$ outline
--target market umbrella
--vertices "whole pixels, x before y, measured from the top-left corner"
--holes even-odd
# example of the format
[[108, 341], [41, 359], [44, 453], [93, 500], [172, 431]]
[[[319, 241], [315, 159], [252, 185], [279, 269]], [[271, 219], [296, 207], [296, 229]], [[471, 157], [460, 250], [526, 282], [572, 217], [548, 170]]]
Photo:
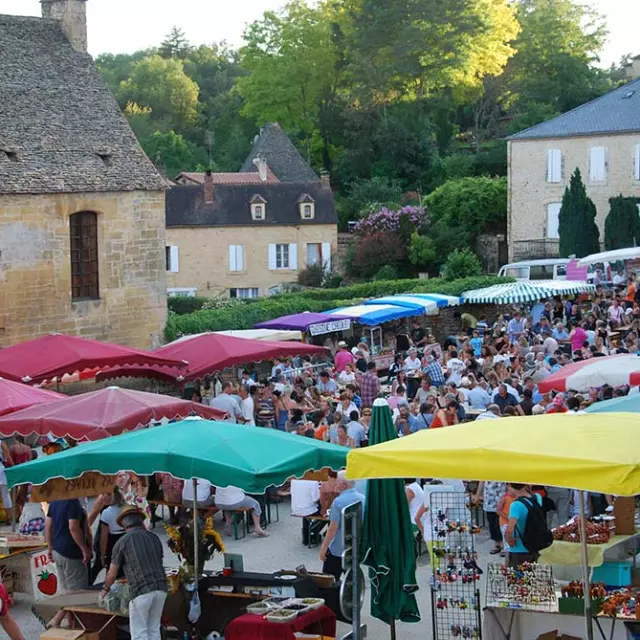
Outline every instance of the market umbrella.
[[134, 349], [120, 345], [55, 333], [7, 347], [0, 350], [0, 376], [11, 380], [29, 383], [37, 383], [91, 368], [124, 364], [184, 366], [182, 359]]
[[26, 483], [41, 484], [54, 477], [75, 478], [90, 470], [110, 475], [127, 470], [142, 475], [151, 475], [156, 472], [166, 472], [179, 479], [204, 478], [220, 486], [234, 485], [250, 493], [263, 493], [268, 486], [282, 484], [290, 477], [304, 475], [306, 471], [327, 468], [338, 470], [346, 463], [346, 448], [314, 439], [269, 429], [192, 418], [188, 418], [178, 423], [134, 431], [92, 442], [83, 443], [71, 449], [35, 460], [6, 470], [9, 486]]
[[[395, 621], [418, 622], [420, 618], [415, 592], [418, 588], [415, 574], [416, 566], [413, 536], [407, 500], [403, 481], [399, 479], [369, 480], [367, 484], [367, 495], [363, 526], [363, 564], [369, 566], [371, 581], [371, 614], [391, 626], [391, 637], [395, 639]], [[389, 405], [383, 398], [374, 400], [369, 436], [369, 446], [391, 441], [397, 438]]]
[[541, 393], [546, 393], [552, 390], [561, 391], [573, 390], [578, 391], [587, 391], [591, 388], [599, 387], [605, 384], [613, 386], [627, 385], [634, 386], [640, 384], [640, 356], [633, 354], [618, 354], [610, 356], [589, 359], [584, 361], [567, 364], [555, 373], [540, 381], [538, 386]]
[[[613, 413], [608, 416], [566, 413], [537, 416], [514, 417], [507, 420], [491, 420], [426, 431], [375, 446], [349, 451], [347, 471], [348, 478], [394, 478], [410, 476], [422, 477], [427, 476], [547, 485], [632, 497], [640, 492], [640, 440], [637, 436], [638, 418], [635, 413]], [[586, 536], [583, 517], [581, 523], [582, 567], [584, 585], [589, 583]], [[593, 639], [589, 594], [589, 589], [585, 589], [585, 613], [588, 639]], [[581, 516], [584, 512], [584, 501], [580, 495]]]
[[163, 419], [171, 420], [196, 415], [212, 419], [222, 419], [226, 415], [222, 411], [202, 404], [164, 395], [114, 387], [103, 389], [75, 396], [63, 396], [56, 394], [61, 398], [48, 403], [35, 405], [5, 416], [0, 417], [0, 436], [8, 437], [17, 433], [24, 436], [32, 434], [44, 435], [53, 434], [57, 439], [68, 436], [76, 440], [96, 440], [138, 428]]
[[[350, 318], [337, 316], [324, 313], [307, 312], [283, 316], [275, 319], [259, 323], [253, 326], [256, 328], [291, 330], [308, 331], [317, 325], [323, 325], [330, 324], [328, 330], [339, 330], [350, 328], [351, 324]], [[340, 328], [332, 329], [334, 325]]]
[[100, 378], [123, 376], [151, 377], [178, 381], [192, 381], [205, 375], [220, 371], [230, 366], [272, 359], [276, 357], [286, 357], [305, 354], [327, 354], [326, 348], [294, 341], [271, 341], [255, 340], [213, 333], [203, 333], [192, 338], [177, 341], [153, 351], [152, 354], [166, 358], [184, 360], [189, 363], [186, 369], [178, 369], [174, 367], [142, 366], [131, 366], [117, 367], [101, 373]]
[[628, 395], [614, 398], [609, 400], [597, 402], [593, 404], [586, 409], [586, 413], [600, 413], [625, 412], [640, 413], [640, 392]]
[[68, 397], [55, 392], [29, 386], [20, 382], [0, 378], [0, 417], [40, 403], [46, 403]]

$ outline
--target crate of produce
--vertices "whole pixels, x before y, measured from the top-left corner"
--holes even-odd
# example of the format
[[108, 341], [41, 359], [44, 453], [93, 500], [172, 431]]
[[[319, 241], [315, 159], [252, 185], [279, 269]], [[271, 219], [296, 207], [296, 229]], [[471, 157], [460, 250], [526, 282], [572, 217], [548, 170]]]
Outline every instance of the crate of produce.
[[629, 561], [613, 562], [607, 562], [599, 566], [594, 568], [593, 577], [593, 581], [601, 582], [608, 586], [617, 587], [625, 587], [630, 585], [632, 581], [632, 564], [630, 560]]

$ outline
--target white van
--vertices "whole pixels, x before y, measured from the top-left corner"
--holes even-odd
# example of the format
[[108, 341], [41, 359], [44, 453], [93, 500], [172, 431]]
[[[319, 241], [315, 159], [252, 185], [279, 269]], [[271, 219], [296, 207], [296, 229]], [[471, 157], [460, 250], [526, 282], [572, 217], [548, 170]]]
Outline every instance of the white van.
[[505, 277], [512, 277], [518, 281], [539, 280], [566, 280], [567, 265], [571, 260], [556, 258], [554, 259], [543, 259], [524, 261], [503, 265], [498, 272], [498, 276]]

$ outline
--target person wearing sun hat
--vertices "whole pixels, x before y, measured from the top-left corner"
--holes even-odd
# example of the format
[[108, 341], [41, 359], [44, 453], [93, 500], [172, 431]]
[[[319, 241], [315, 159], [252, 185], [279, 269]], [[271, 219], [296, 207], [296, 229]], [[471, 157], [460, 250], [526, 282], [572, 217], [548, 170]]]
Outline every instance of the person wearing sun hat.
[[160, 640], [161, 617], [167, 595], [167, 582], [163, 564], [163, 547], [158, 537], [144, 527], [145, 513], [136, 506], [129, 505], [123, 508], [116, 521], [126, 532], [117, 542], [113, 548], [111, 564], [106, 577], [102, 595], [106, 595], [117, 578], [118, 572], [122, 568], [130, 588], [132, 598], [129, 609], [130, 619], [130, 631], [132, 640], [147, 638], [154, 640]]
[[346, 341], [340, 341], [338, 344], [338, 350], [334, 357], [335, 369], [337, 373], [341, 373], [345, 368], [346, 364], [354, 365], [354, 358], [353, 354], [349, 350]]

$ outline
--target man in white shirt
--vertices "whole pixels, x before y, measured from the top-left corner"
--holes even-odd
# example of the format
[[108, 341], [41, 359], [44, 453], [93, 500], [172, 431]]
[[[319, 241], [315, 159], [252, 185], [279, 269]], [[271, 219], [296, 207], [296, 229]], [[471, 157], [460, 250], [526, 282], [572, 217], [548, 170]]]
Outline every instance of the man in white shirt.
[[558, 341], [554, 337], [550, 336], [545, 339], [543, 343], [544, 351], [546, 355], [551, 355], [555, 354], [558, 349]]
[[451, 357], [446, 364], [447, 370], [445, 375], [447, 376], [446, 383], [449, 384], [455, 384], [458, 388], [462, 379], [462, 375], [466, 367], [463, 361], [459, 359], [457, 351], [451, 351]]
[[325, 523], [321, 520], [317, 526], [315, 521], [310, 521], [307, 517], [319, 514], [320, 487], [319, 482], [315, 481], [295, 479], [291, 481], [291, 511], [292, 515], [302, 517], [302, 537], [303, 545], [308, 546], [310, 542], [316, 540]]
[[415, 348], [411, 348], [408, 352], [408, 356], [404, 360], [403, 368], [409, 377], [421, 372], [421, 362], [417, 356], [417, 352]]
[[484, 409], [490, 404], [490, 396], [484, 388], [478, 384], [475, 384], [472, 389], [469, 390], [467, 394], [467, 400], [469, 403], [471, 409]]
[[[202, 508], [214, 505], [214, 497], [212, 494], [213, 485], [207, 479], [197, 478], [197, 485], [195, 497], [197, 506]], [[182, 500], [185, 507], [189, 508], [193, 506], [194, 492], [193, 479], [185, 480], [182, 493]]]
[[247, 387], [241, 384], [239, 388], [239, 393], [242, 403], [242, 414], [245, 424], [252, 426], [255, 426], [255, 406], [254, 397], [257, 393], [257, 389], [255, 386]]

